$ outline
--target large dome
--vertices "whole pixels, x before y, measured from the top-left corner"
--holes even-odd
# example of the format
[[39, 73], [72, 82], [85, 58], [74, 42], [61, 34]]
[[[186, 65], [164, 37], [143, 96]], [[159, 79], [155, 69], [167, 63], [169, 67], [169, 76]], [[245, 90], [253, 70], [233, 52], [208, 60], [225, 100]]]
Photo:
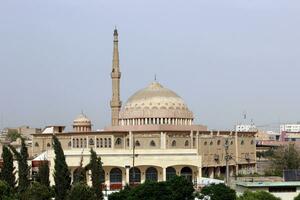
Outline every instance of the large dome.
[[193, 117], [192, 113], [184, 102], [183, 99], [174, 92], [164, 87], [157, 82], [153, 82], [147, 87], [141, 90], [140, 90], [130, 97], [122, 109], [120, 113], [120, 125], [132, 125], [155, 124], [178, 124], [187, 125], [192, 123]]

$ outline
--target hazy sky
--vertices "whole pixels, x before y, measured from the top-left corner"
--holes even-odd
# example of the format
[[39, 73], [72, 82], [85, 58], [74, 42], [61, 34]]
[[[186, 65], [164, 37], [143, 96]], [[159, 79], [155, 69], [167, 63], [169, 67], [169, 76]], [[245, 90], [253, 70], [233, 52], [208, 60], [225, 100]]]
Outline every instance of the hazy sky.
[[186, 102], [195, 115], [197, 123], [205, 124], [212, 129], [229, 129], [242, 120], [242, 111], [247, 111], [248, 119], [253, 118], [256, 125], [278, 122], [295, 122], [300, 120], [300, 0], [202, 0], [188, 1], [165, 0], [137, 1], [63, 0], [0, 0], [0, 127], [27, 125], [35, 127], [43, 127], [50, 124], [60, 124], [70, 126], [74, 118], [83, 110], [92, 121], [96, 129], [101, 128], [110, 123], [110, 113], [109, 102], [111, 95], [111, 81], [110, 76], [112, 56], [112, 39], [113, 29], [116, 24], [119, 30], [120, 58], [122, 76], [121, 89], [123, 105], [131, 94], [152, 82], [156, 73], [159, 82], [179, 94]]

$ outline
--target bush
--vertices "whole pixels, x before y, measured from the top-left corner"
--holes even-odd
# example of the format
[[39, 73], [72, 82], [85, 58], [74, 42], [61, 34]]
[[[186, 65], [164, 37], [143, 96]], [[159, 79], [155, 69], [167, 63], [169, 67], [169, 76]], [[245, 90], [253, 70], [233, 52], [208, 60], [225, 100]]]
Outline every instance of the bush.
[[280, 200], [280, 198], [278, 198], [273, 195], [272, 194], [265, 191], [259, 191], [253, 192], [247, 191], [245, 192], [244, 192], [242, 196], [238, 197], [238, 200]]
[[95, 194], [94, 190], [84, 183], [77, 183], [73, 185], [70, 191], [68, 198], [70, 200], [97, 200], [96, 194]]
[[33, 182], [31, 186], [27, 190], [24, 195], [20, 198], [26, 200], [28, 199], [33, 200], [47, 200], [51, 199], [53, 195], [50, 188], [38, 182]]
[[188, 181], [182, 177], [175, 177], [169, 181], [163, 182], [156, 182], [148, 181], [134, 188], [126, 187], [122, 190], [113, 194], [109, 195], [109, 200], [121, 200], [119, 199], [126, 200], [194, 200], [193, 193], [194, 191], [192, 183]]
[[202, 189], [201, 194], [205, 196], [209, 196], [210, 198], [210, 200], [235, 200], [236, 198], [236, 193], [235, 191], [224, 184], [213, 184], [208, 186], [207, 186]]

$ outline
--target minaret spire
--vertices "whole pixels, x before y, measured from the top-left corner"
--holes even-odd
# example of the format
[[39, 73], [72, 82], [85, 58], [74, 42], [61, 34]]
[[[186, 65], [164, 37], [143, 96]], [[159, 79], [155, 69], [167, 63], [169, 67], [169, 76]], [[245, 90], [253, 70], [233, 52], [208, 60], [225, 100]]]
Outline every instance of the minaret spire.
[[121, 74], [119, 64], [119, 60], [118, 41], [118, 32], [116, 27], [115, 26], [113, 37], [114, 37], [113, 44], [113, 53], [112, 70], [111, 74], [112, 82], [112, 98], [110, 102], [111, 112], [111, 120], [112, 126], [116, 126], [119, 125], [119, 114], [121, 107], [122, 101], [121, 103], [120, 96], [120, 82]]

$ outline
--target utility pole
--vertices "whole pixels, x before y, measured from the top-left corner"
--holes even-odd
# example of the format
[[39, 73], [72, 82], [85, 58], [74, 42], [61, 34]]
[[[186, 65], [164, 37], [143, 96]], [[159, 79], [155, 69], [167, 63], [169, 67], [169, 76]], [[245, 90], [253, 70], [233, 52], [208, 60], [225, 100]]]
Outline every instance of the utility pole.
[[229, 183], [229, 163], [228, 163], [230, 158], [228, 152], [229, 144], [228, 137], [227, 139], [226, 137], [224, 146], [225, 150], [225, 155], [226, 171], [226, 176], [225, 183], [228, 187]]

